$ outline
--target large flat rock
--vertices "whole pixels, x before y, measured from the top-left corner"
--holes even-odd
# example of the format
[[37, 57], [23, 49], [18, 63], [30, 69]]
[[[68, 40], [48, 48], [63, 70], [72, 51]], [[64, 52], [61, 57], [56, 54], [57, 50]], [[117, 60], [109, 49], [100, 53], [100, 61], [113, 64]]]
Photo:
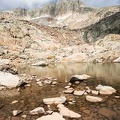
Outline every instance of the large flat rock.
[[115, 93], [116, 91], [113, 87], [109, 86], [107, 86], [99, 85], [95, 88], [100, 91], [100, 94], [107, 95], [109, 95]]
[[20, 80], [18, 76], [16, 75], [14, 75], [10, 73], [5, 73], [0, 71], [0, 85], [1, 85], [5, 86], [9, 88], [10, 87], [11, 88], [16, 87], [19, 83]]
[[73, 118], [81, 118], [81, 115], [77, 113], [73, 112], [75, 111], [70, 110], [62, 104], [59, 104], [57, 107], [59, 108], [60, 114], [66, 117]]
[[66, 120], [61, 116], [63, 115], [58, 114], [60, 113], [55, 112], [51, 115], [49, 115], [43, 116], [35, 120]]
[[66, 97], [62, 96], [64, 97], [60, 97], [50, 98], [43, 99], [44, 104], [49, 104], [47, 105], [54, 104], [58, 104], [65, 103], [66, 99]]
[[90, 78], [90, 76], [85, 74], [81, 74], [83, 75], [75, 75], [71, 76], [70, 81], [72, 83], [77, 82], [75, 81], [79, 81], [88, 80], [86, 79]]
[[103, 101], [103, 99], [99, 97], [92, 96], [88, 95], [87, 97], [86, 95], [86, 100], [90, 102], [99, 102]]
[[30, 114], [33, 115], [45, 114], [45, 111], [43, 107], [38, 107], [30, 111]]

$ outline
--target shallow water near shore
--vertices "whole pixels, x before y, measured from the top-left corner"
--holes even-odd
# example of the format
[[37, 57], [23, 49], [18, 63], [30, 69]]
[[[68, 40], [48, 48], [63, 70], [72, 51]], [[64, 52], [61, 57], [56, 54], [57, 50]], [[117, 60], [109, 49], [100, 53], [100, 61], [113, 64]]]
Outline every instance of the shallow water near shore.
[[[34, 120], [42, 115], [30, 116], [29, 111], [35, 108], [40, 106], [45, 108], [47, 110], [47, 106], [43, 104], [42, 100], [45, 98], [54, 97], [58, 97], [64, 94], [67, 98], [67, 103], [66, 101], [65, 106], [74, 111], [82, 115], [83, 116], [79, 120], [89, 120], [93, 119], [104, 120], [119, 120], [120, 116], [120, 100], [115, 98], [115, 96], [120, 96], [120, 64], [118, 63], [99, 63], [95, 64], [89, 63], [71, 63], [67, 64], [63, 63], [61, 64], [50, 64], [49, 66], [45, 67], [22, 66], [18, 66], [19, 74], [25, 74], [36, 75], [40, 77], [40, 78], [47, 77], [54, 77], [58, 79], [57, 81], [57, 85], [53, 86], [49, 85], [45, 85], [41, 87], [38, 86], [35, 79], [32, 80], [31, 85], [32, 86], [28, 87], [22, 88], [20, 92], [19, 93], [16, 89], [10, 90], [0, 91], [0, 120], [23, 120], [25, 119], [20, 116], [26, 114], [27, 116], [26, 120]], [[66, 89], [63, 88], [68, 85], [70, 77], [76, 74], [87, 74], [91, 76], [91, 79], [76, 85], [71, 86], [75, 89], [80, 90], [85, 88], [85, 86], [89, 86], [91, 89], [95, 89], [95, 87], [99, 84], [105, 85], [109, 85], [113, 87], [118, 91], [114, 94], [109, 96], [102, 96], [105, 100], [101, 103], [91, 103], [85, 100], [85, 96], [76, 96], [72, 94], [65, 94], [62, 92]], [[103, 107], [113, 111], [114, 112], [115, 112], [116, 116], [112, 116], [112, 118], [110, 118], [100, 114], [98, 111]], [[13, 117], [12, 112], [12, 111], [16, 109], [20, 109], [24, 112], [16, 117]], [[15, 100], [18, 100], [18, 103], [14, 104], [10, 103]], [[75, 104], [68, 104], [71, 100], [75, 101]], [[77, 120], [77, 119], [74, 119], [66, 118], [66, 120]], [[56, 107], [53, 107], [53, 111], [57, 111]]]
[[94, 80], [95, 83], [100, 82], [108, 84], [114, 86], [119, 86], [120, 82], [120, 64], [118, 63], [87, 63], [62, 63], [60, 64], [50, 64], [49, 66], [45, 67], [41, 67], [25, 66], [19, 67], [19, 73], [24, 73], [34, 75], [36, 75], [40, 77], [55, 77], [60, 80], [66, 81], [70, 81], [69, 80], [72, 75], [79, 74], [87, 74], [91, 76]]

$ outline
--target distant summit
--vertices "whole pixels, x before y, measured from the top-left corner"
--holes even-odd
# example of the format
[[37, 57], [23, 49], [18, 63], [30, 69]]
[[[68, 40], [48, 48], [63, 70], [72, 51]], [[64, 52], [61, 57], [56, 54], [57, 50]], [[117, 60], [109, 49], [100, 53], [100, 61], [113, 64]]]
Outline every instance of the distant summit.
[[56, 4], [56, 10], [55, 14], [58, 15], [59, 15], [69, 12], [79, 12], [81, 7], [84, 7], [85, 6], [81, 0], [58, 0], [58, 2]]
[[34, 9], [29, 9], [28, 11], [23, 8], [18, 8], [14, 10], [15, 15], [18, 16], [23, 16], [27, 14], [29, 15], [27, 16], [33, 17], [37, 17], [41, 15], [46, 15], [44, 14], [52, 16], [62, 15], [70, 12], [79, 12], [81, 11], [81, 7], [85, 7], [85, 6], [81, 0], [59, 0], [56, 2], [50, 2], [44, 5], [40, 8]]
[[79, 33], [85, 41], [90, 42], [96, 41], [96, 40], [109, 34], [119, 34], [120, 32], [119, 30], [120, 26], [120, 16], [119, 18], [120, 10], [120, 6], [107, 7], [99, 8], [94, 8], [86, 6], [85, 6], [81, 0], [59, 0], [55, 2], [51, 2], [47, 3], [40, 8], [31, 9], [27, 10], [23, 8], [18, 8], [13, 11], [12, 12], [13, 16], [17, 18], [18, 19], [22, 19], [47, 26], [57, 28], [62, 28], [69, 29], [77, 31], [81, 31]]

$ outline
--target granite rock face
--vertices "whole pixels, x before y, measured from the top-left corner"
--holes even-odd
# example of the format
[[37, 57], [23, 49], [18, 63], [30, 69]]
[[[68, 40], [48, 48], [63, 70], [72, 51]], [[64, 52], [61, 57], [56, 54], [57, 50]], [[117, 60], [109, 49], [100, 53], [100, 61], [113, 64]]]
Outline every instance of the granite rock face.
[[70, 63], [79, 62], [119, 62], [120, 52], [120, 34], [120, 6], [107, 7], [103, 8], [93, 8], [86, 6], [79, 0], [59, 0], [54, 3], [49, 3], [40, 8], [26, 10], [23, 8], [18, 8], [13, 11], [4, 11], [0, 13], [0, 45], [1, 45], [0, 49], [0, 53], [1, 59], [10, 59], [12, 63], [16, 64], [26, 62], [29, 64], [44, 62], [72, 62]]
[[84, 5], [81, 0], [58, 0], [58, 2], [56, 4], [56, 9], [55, 14], [57, 15], [61, 15], [71, 11], [72, 12], [79, 12], [82, 6], [83, 8]]
[[17, 18], [18, 17], [23, 17], [27, 16], [27, 10], [23, 8], [19, 8], [21, 7], [17, 8], [14, 10], [14, 13]]
[[101, 8], [98, 9], [85, 6], [81, 0], [58, 0], [57, 2], [53, 3], [48, 3], [39, 9], [33, 9], [26, 11], [25, 9], [21, 9], [19, 8], [15, 10], [15, 14], [18, 16], [24, 16], [26, 15], [32, 18], [28, 19], [33, 22], [50, 26], [55, 27], [67, 27], [67, 28], [76, 30], [79, 34], [81, 34], [82, 39], [87, 42], [92, 43], [101, 38], [109, 34], [120, 34], [120, 29], [119, 31], [120, 25], [120, 6], [111, 7]]
[[90, 26], [83, 29], [82, 31], [84, 31], [84, 36], [83, 34], [85, 41], [89, 42], [93, 42], [97, 40], [98, 38], [103, 37], [109, 34], [120, 34], [120, 12], [118, 12], [110, 16], [104, 18], [98, 22]]

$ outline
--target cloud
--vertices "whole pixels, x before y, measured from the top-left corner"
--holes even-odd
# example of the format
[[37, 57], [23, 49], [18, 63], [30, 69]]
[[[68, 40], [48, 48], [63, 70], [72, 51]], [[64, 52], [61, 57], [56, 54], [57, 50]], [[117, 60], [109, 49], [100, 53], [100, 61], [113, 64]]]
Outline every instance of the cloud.
[[[42, 6], [40, 5], [43, 5], [45, 3], [53, 1], [51, 2], [56, 1], [58, 0], [0, 0], [0, 10], [9, 10], [14, 9], [18, 7], [29, 8], [38, 8]], [[98, 7], [109, 6], [116, 5], [120, 5], [120, 0], [82, 0], [87, 6]]]
[[44, 4], [48, 2], [54, 1], [56, 0], [0, 0], [0, 10], [4, 10], [8, 9], [6, 10], [14, 9], [18, 7], [28, 8], [39, 7]]
[[120, 5], [120, 0], [82, 0], [84, 3], [85, 4], [88, 6], [96, 7], [100, 7], [109, 6]]

